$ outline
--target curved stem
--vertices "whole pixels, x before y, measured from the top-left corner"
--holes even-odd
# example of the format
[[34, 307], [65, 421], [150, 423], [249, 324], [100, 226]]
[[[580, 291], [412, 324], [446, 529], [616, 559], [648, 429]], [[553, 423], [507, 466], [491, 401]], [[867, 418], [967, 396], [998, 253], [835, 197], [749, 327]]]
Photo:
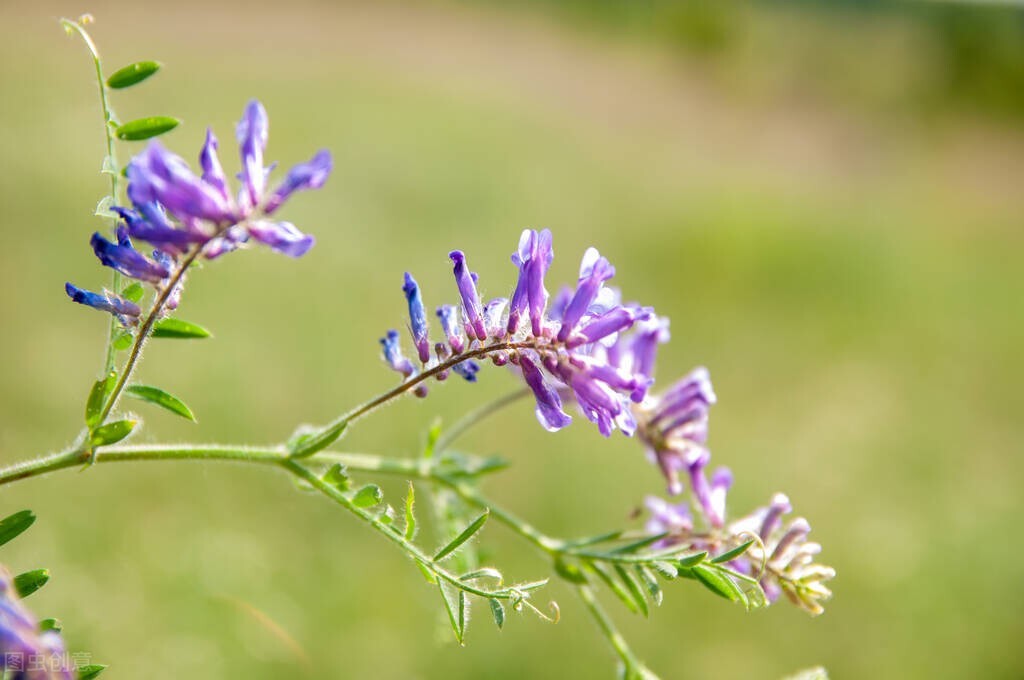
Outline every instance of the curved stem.
[[532, 349], [536, 351], [544, 351], [544, 346], [535, 341], [522, 341], [518, 342], [496, 342], [489, 345], [473, 348], [451, 357], [417, 374], [395, 387], [343, 414], [315, 432], [310, 437], [315, 437], [348, 424], [370, 413], [386, 403], [411, 391], [421, 383], [466, 361], [501, 351], [524, 349]]
[[197, 246], [187, 255], [169, 282], [161, 291], [145, 319], [138, 332], [125, 365], [100, 415], [97, 425], [102, 425], [116, 404], [118, 399], [126, 385], [141, 355], [142, 349], [157, 320], [165, 307], [170, 296], [182, 279], [186, 271], [202, 251], [202, 246]]
[[627, 680], [656, 680], [657, 677], [638, 660], [611, 619], [601, 606], [590, 586], [585, 584], [577, 584], [576, 590], [598, 627], [622, 662], [624, 667], [623, 677]]
[[530, 389], [524, 387], [494, 400], [480, 407], [464, 416], [453, 424], [450, 428], [446, 429], [436, 443], [434, 448], [435, 452], [440, 453], [447, 449], [456, 440], [477, 424], [511, 404], [530, 394]]
[[[103, 171], [110, 175], [110, 190], [109, 197], [112, 205], [118, 203], [120, 187], [120, 172], [117, 160], [113, 120], [113, 113], [109, 105], [107, 88], [100, 56], [97, 47], [80, 22], [61, 18], [61, 24], [67, 32], [75, 31], [84, 42], [93, 60], [95, 71], [103, 122], [108, 162], [104, 163]], [[111, 316], [105, 353], [103, 376], [108, 375], [114, 368], [115, 359], [114, 340], [120, 332], [119, 322]], [[112, 290], [119, 294], [121, 285], [121, 274], [114, 269], [112, 276]], [[112, 231], [116, 226], [116, 220], [112, 220]]]

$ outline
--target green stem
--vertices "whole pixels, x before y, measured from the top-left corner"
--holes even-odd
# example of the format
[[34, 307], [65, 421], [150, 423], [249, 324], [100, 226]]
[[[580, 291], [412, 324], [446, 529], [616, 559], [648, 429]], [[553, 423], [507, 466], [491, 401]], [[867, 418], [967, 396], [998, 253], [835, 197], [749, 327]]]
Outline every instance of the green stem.
[[498, 398], [472, 411], [457, 421], [443, 433], [436, 443], [434, 449], [436, 453], [444, 452], [456, 440], [467, 431], [490, 416], [530, 394], [529, 388], [522, 388]]
[[101, 412], [96, 426], [102, 425], [113, 409], [132, 374], [141, 355], [143, 347], [172, 293], [180, 282], [185, 273], [202, 251], [202, 246], [196, 246], [185, 258], [167, 284], [163, 287], [137, 333], [124, 367], [110, 395]]
[[623, 677], [627, 680], [654, 680], [658, 678], [638, 660], [611, 619], [601, 606], [590, 586], [585, 584], [578, 584], [575, 589], [600, 630], [622, 662], [625, 670]]
[[[113, 206], [119, 202], [120, 184], [120, 172], [117, 160], [113, 120], [113, 114], [108, 101], [108, 92], [98, 48], [88, 33], [79, 21], [61, 19], [61, 25], [68, 31], [75, 31], [81, 37], [93, 59], [102, 114], [108, 161], [104, 166], [110, 177], [110, 190], [109, 197]], [[120, 327], [116, 317], [111, 317], [105, 353], [103, 376], [109, 375], [115, 364], [114, 340], [120, 332]], [[119, 293], [121, 286], [121, 274], [114, 269], [111, 284], [114, 293]], [[112, 220], [111, 230], [116, 228], [116, 220]]]

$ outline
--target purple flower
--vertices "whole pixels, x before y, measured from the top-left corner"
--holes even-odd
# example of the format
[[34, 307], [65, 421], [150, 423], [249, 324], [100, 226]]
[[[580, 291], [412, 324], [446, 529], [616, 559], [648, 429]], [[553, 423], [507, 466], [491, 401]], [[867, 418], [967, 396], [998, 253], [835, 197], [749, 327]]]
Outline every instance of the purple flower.
[[443, 305], [436, 308], [436, 313], [440, 320], [443, 331], [451, 348], [454, 353], [461, 353], [465, 346], [465, 341], [461, 328], [460, 309], [452, 305]]
[[410, 328], [418, 353], [421, 362], [425, 364], [430, 361], [430, 342], [428, 334], [428, 327], [425, 310], [420, 289], [417, 283], [410, 273], [406, 272], [404, 278], [403, 291], [407, 299], [410, 319]]
[[539, 421], [548, 431], [557, 431], [571, 422], [571, 417], [564, 413], [559, 396], [557, 391], [548, 384], [539, 368], [526, 354], [519, 357], [519, 364], [525, 381], [536, 397], [536, 414]]
[[522, 233], [517, 251], [512, 256], [512, 261], [519, 269], [519, 278], [511, 300], [507, 328], [508, 333], [515, 333], [518, 329], [521, 316], [524, 311], [529, 310], [532, 334], [536, 336], [543, 335], [544, 312], [548, 297], [548, 293], [544, 286], [544, 278], [553, 259], [552, 236], [550, 230], [545, 229], [539, 232], [535, 230], [526, 230]]
[[277, 252], [296, 258], [305, 254], [315, 243], [314, 237], [302, 233], [291, 222], [276, 222], [261, 220], [257, 220], [248, 223], [247, 232], [253, 239], [270, 247]]
[[475, 338], [483, 342], [487, 336], [486, 328], [482, 316], [482, 308], [476, 285], [476, 277], [469, 271], [463, 251], [456, 250], [449, 253], [449, 257], [454, 265], [454, 274], [459, 292], [463, 302], [463, 309], [469, 322], [466, 329], [471, 338]]
[[653, 535], [665, 533], [672, 534], [681, 534], [688, 533], [693, 530], [693, 524], [687, 503], [671, 504], [659, 497], [649, 496], [645, 498], [644, 504], [651, 515], [645, 526], [646, 532]]
[[218, 140], [209, 129], [199, 157], [202, 176], [196, 176], [182, 159], [154, 141], [128, 165], [128, 195], [135, 209], [114, 208], [126, 223], [132, 236], [175, 254], [183, 254], [196, 245], [204, 246], [203, 256], [212, 259], [238, 248], [250, 238], [287, 255], [298, 258], [312, 247], [314, 239], [302, 233], [292, 223], [260, 219], [275, 213], [293, 192], [322, 187], [332, 168], [331, 155], [321, 150], [310, 161], [293, 167], [280, 185], [263, 203], [267, 172], [263, 157], [267, 141], [268, 124], [265, 110], [258, 101], [248, 103], [237, 130], [243, 166], [240, 176], [243, 186], [237, 201], [232, 196], [218, 154]]
[[269, 123], [266, 110], [258, 100], [252, 100], [248, 104], [236, 129], [236, 137], [239, 144], [242, 166], [240, 178], [243, 183], [243, 191], [239, 200], [250, 208], [255, 207], [262, 200], [266, 179], [266, 169], [264, 165], [264, 154], [268, 139]]
[[67, 294], [73, 301], [117, 316], [126, 327], [137, 322], [142, 310], [138, 305], [117, 295], [109, 293], [101, 294], [79, 288], [70, 283], [65, 283], [65, 290]]
[[333, 167], [332, 157], [327, 150], [319, 150], [309, 162], [297, 165], [290, 170], [283, 181], [267, 200], [264, 207], [265, 214], [270, 215], [280, 207], [294, 192], [302, 190], [317, 189], [324, 185]]
[[567, 305], [562, 316], [562, 324], [557, 334], [558, 341], [565, 342], [596, 298], [604, 282], [614, 276], [615, 271], [606, 258], [600, 256], [599, 252], [593, 248], [588, 248], [583, 257], [581, 264], [579, 281], [574, 295]]
[[218, 190], [195, 175], [182, 158], [164, 148], [159, 142], [153, 140], [143, 152], [133, 158], [126, 169], [129, 182], [127, 193], [135, 206], [157, 202], [178, 219], [184, 222], [193, 219], [211, 222], [217, 224], [234, 221], [234, 214], [229, 202]]
[[72, 680], [77, 676], [69, 666], [69, 661], [61, 636], [55, 631], [39, 632], [39, 624], [33, 615], [23, 605], [16, 592], [12, 577], [6, 568], [0, 565], [0, 675], [25, 680]]
[[403, 355], [400, 344], [400, 336], [397, 330], [389, 330], [384, 338], [379, 339], [383, 349], [384, 358], [391, 368], [401, 374], [406, 378], [410, 377], [416, 373], [416, 369], [412, 362]]
[[[452, 370], [474, 382], [480, 365], [466, 363], [472, 358], [486, 354], [496, 366], [516, 365], [536, 397], [538, 419], [548, 430], [556, 430], [571, 422], [563, 410], [563, 400], [575, 401], [581, 412], [607, 436], [617, 429], [630, 437], [638, 425], [631, 401], [641, 402], [654, 378], [642, 371], [652, 370], [656, 345], [668, 338], [661, 325], [646, 327], [640, 340], [631, 339], [627, 333], [637, 324], [653, 318], [652, 310], [633, 304], [623, 305], [617, 290], [602, 287], [615, 269], [592, 248], [584, 255], [578, 290], [563, 289], [546, 313], [548, 294], [543, 281], [553, 259], [551, 231], [525, 230], [511, 259], [518, 269], [518, 279], [510, 300], [502, 297], [481, 304], [474, 273], [470, 272], [464, 252], [456, 250], [449, 253], [462, 305], [442, 305], [436, 309], [448, 344], [435, 345], [436, 360], [430, 358], [428, 331], [421, 312], [420, 289], [408, 275], [404, 289], [409, 303], [413, 339], [426, 370], [434, 370], [437, 379], [446, 377], [448, 368], [437, 368], [441, 362], [452, 363]], [[523, 325], [523, 316], [528, 314], [532, 323]], [[563, 328], [565, 339], [555, 337]], [[471, 350], [473, 354], [460, 359], [460, 355]]]
[[119, 232], [119, 243], [115, 244], [107, 240], [97, 232], [89, 240], [95, 254], [103, 265], [110, 267], [129, 277], [152, 283], [159, 283], [171, 275], [167, 267], [152, 261], [133, 248], [127, 237], [127, 229]]

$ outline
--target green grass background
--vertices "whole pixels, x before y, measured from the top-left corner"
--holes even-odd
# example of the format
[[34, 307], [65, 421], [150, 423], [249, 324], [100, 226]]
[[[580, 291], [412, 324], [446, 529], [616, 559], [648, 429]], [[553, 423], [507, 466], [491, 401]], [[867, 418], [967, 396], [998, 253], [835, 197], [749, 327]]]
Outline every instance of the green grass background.
[[[107, 278], [87, 248], [94, 205], [105, 189], [95, 86], [83, 48], [58, 28], [56, 18], [89, 9], [109, 68], [147, 57], [167, 64], [157, 78], [114, 99], [121, 118], [168, 113], [186, 122], [164, 142], [192, 159], [208, 122], [220, 133], [225, 162], [234, 168], [232, 126], [248, 97], [262, 98], [271, 115], [270, 156], [287, 166], [325, 145], [335, 153], [336, 169], [326, 190], [294, 198], [285, 215], [318, 238], [316, 249], [298, 263], [259, 249], [226, 258], [192, 275], [180, 315], [214, 329], [213, 341], [152, 343], [140, 376], [184, 398], [200, 417], [196, 426], [138, 406], [146, 425], [136, 441], [279, 442], [300, 422], [322, 422], [395, 382], [377, 358], [381, 331], [403, 325], [402, 271], [415, 271], [429, 305], [454, 298], [446, 252], [465, 248], [488, 296], [507, 293], [515, 278], [508, 256], [522, 228], [550, 226], [556, 235], [552, 282], [572, 279], [582, 250], [594, 244], [614, 262], [624, 291], [672, 318], [673, 340], [658, 360], [662, 385], [698, 364], [709, 366], [721, 401], [712, 414], [712, 455], [738, 476], [729, 505], [741, 513], [786, 490], [839, 573], [827, 613], [814, 621], [785, 604], [748, 615], [686, 582], [672, 585], [648, 622], [607, 603], [640, 655], [665, 677], [776, 677], [820, 663], [838, 678], [1020, 677], [1024, 577], [1020, 544], [1024, 262], [1021, 221], [1024, 137], [1016, 120], [939, 99], [921, 108], [821, 96], [820, 82], [843, 91], [816, 50], [857, 63], [859, 81], [899, 90], [899, 75], [936, 68], [905, 22], [861, 24], [863, 41], [848, 37], [842, 14], [793, 24], [789, 14], [760, 21], [754, 51], [724, 63], [674, 49], [640, 31], [592, 30], [536, 10], [512, 12], [476, 5], [163, 5], [46, 2], [0, 7], [0, 205], [3, 211], [0, 257], [0, 463], [57, 449], [73, 440], [102, 349], [104, 320], [65, 299], [63, 281], [99, 288]], [[17, 571], [47, 565], [54, 580], [30, 602], [39, 615], [63, 618], [71, 648], [90, 650], [118, 678], [612, 678], [611, 657], [570, 590], [556, 583], [547, 592], [563, 609], [557, 626], [515, 615], [499, 634], [480, 611], [463, 650], [450, 643], [435, 594], [401, 555], [339, 510], [264, 469], [183, 463], [110, 466], [20, 483], [0, 490], [0, 514], [31, 506], [41, 518], [30, 534], [5, 547], [0, 558]], [[631, 439], [604, 440], [583, 421], [554, 436], [541, 430], [524, 402], [466, 437], [465, 447], [514, 460], [513, 468], [486, 484], [492, 496], [553, 535], [582, 535], [625, 525], [632, 509], [663, 483]], [[428, 400], [401, 402], [355, 428], [345, 442], [353, 450], [410, 455], [435, 414], [448, 420], [516, 385], [503, 371], [487, 369], [479, 386], [439, 385]], [[486, 529], [482, 544], [510, 577], [545, 576], [547, 566], [513, 535], [496, 525]], [[305, 664], [244, 608], [263, 611], [302, 644]], [[396, 500], [404, 482], [392, 479], [385, 489]]]

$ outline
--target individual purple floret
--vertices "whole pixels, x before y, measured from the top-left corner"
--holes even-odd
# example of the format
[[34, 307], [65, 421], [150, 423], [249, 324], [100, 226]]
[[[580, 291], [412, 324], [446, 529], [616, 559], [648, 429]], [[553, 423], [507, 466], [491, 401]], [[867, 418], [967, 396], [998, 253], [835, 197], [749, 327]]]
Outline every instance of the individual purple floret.
[[136, 325], [142, 310], [134, 303], [117, 295], [109, 293], [101, 294], [79, 288], [70, 283], [65, 283], [65, 292], [73, 301], [116, 316], [125, 327]]
[[469, 322], [466, 326], [466, 332], [470, 335], [470, 339], [486, 340], [487, 336], [486, 328], [483, 319], [483, 311], [476, 285], [476, 276], [469, 271], [465, 256], [462, 251], [456, 250], [449, 253], [449, 257], [455, 266], [453, 270], [458, 290], [463, 302], [463, 311]]
[[382, 345], [384, 358], [391, 368], [403, 375], [403, 377], [408, 378], [416, 373], [416, 369], [412, 362], [403, 355], [400, 344], [400, 336], [397, 330], [389, 330], [384, 337], [380, 339], [380, 344]]
[[113, 268], [128, 277], [151, 283], [159, 283], [170, 276], [170, 270], [166, 267], [145, 257], [142, 253], [134, 249], [125, 234], [119, 234], [119, 244], [112, 243], [98, 233], [94, 233], [90, 240], [90, 244], [95, 254], [103, 265]]
[[[653, 461], [657, 463], [668, 481], [670, 494], [676, 495], [682, 492], [683, 486], [679, 478], [679, 472], [688, 471], [692, 476], [697, 465], [702, 469], [710, 455], [704, 447], [707, 437], [708, 411], [716, 400], [707, 370], [699, 366], [659, 396], [653, 397], [644, 402], [638, 413], [640, 438], [644, 442]], [[653, 359], [647, 353], [649, 339], [644, 337], [644, 333], [661, 333], [661, 329], [641, 328], [640, 338], [644, 338], [636, 347], [639, 353], [633, 354], [638, 365], [653, 365]]]
[[38, 620], [23, 605], [16, 592], [13, 579], [7, 569], [0, 564], [0, 676], [28, 680], [72, 680], [77, 676], [72, 668], [61, 637], [56, 631], [50, 630], [40, 633]]
[[403, 291], [407, 299], [410, 319], [410, 328], [420, 361], [425, 364], [430, 360], [430, 353], [431, 345], [429, 337], [429, 330], [424, 306], [419, 286], [410, 273], [406, 272], [404, 276]]
[[[436, 345], [433, 358], [424, 318], [420, 324], [420, 289], [408, 274], [404, 290], [409, 303], [413, 339], [424, 370], [443, 380], [449, 369], [474, 382], [480, 365], [468, 361], [486, 355], [497, 365], [516, 365], [536, 398], [538, 419], [547, 430], [558, 430], [572, 420], [563, 410], [563, 403], [575, 401], [580, 411], [608, 437], [616, 428], [631, 436], [637, 425], [631, 402], [642, 400], [653, 378], [642, 371], [653, 367], [653, 353], [664, 332], [645, 330], [643, 340], [625, 339], [632, 326], [654, 318], [651, 309], [621, 302], [617, 291], [602, 286], [615, 270], [592, 248], [584, 256], [578, 288], [558, 295], [549, 311], [544, 278], [553, 258], [551, 231], [525, 230], [512, 257], [520, 275], [510, 298], [498, 297], [482, 305], [477, 286], [477, 276], [469, 270], [465, 254], [457, 249], [449, 254], [461, 305], [442, 305], [436, 309], [447, 345]], [[642, 353], [634, 358], [634, 347]], [[557, 338], [563, 328], [564, 339]]]

